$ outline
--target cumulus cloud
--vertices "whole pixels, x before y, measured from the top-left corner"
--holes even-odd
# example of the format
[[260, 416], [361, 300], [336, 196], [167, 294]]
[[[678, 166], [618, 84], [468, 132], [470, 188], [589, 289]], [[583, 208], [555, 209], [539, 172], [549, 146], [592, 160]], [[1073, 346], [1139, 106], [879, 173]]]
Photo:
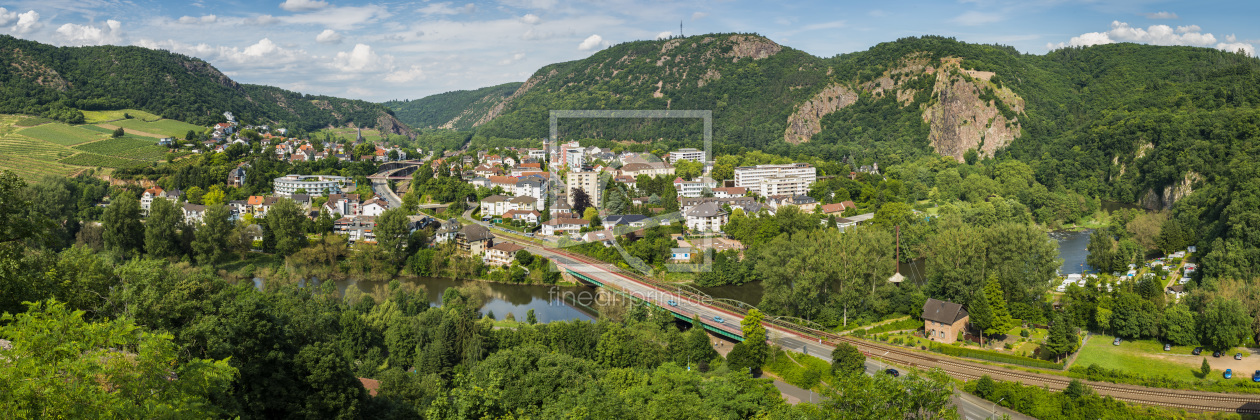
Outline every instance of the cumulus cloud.
[[1004, 19], [1002, 15], [995, 13], [988, 13], [976, 11], [969, 11], [952, 19], [953, 22], [959, 24], [967, 26], [979, 26], [999, 22]]
[[15, 25], [10, 29], [14, 32], [20, 34], [25, 34], [33, 31], [42, 28], [43, 24], [39, 22], [40, 16], [38, 13], [33, 10], [28, 11], [17, 15], [17, 20]]
[[476, 9], [476, 5], [472, 3], [468, 3], [462, 6], [455, 7], [452, 2], [442, 2], [440, 3], [432, 3], [418, 10], [418, 12], [426, 16], [437, 15], [445, 15], [466, 14], [474, 12]]
[[0, 7], [0, 26], [8, 25], [13, 22], [17, 20], [18, 14], [17, 12], [8, 11], [5, 7]]
[[295, 12], [317, 10], [327, 7], [329, 3], [319, 0], [287, 0], [279, 5], [281, 9]]
[[1068, 42], [1048, 43], [1047, 48], [1051, 50], [1070, 46], [1076, 47], [1123, 42], [1128, 42], [1170, 46], [1175, 45], [1211, 47], [1229, 51], [1234, 51], [1242, 49], [1250, 54], [1254, 54], [1254, 48], [1251, 44], [1235, 42], [1237, 37], [1230, 35], [1225, 37], [1226, 42], [1218, 42], [1217, 38], [1211, 33], [1204, 33], [1198, 25], [1180, 26], [1175, 29], [1167, 25], [1153, 25], [1146, 28], [1134, 27], [1125, 22], [1113, 21], [1110, 30], [1106, 32], [1092, 32], [1073, 37]]
[[377, 54], [369, 45], [363, 44], [357, 44], [350, 52], [338, 52], [334, 58], [332, 63], [333, 67], [343, 72], [356, 73], [390, 71], [394, 68], [392, 56]]
[[357, 7], [331, 7], [312, 12], [288, 16], [284, 16], [278, 19], [285, 23], [318, 25], [322, 27], [338, 30], [351, 30], [361, 25], [377, 22], [392, 15], [385, 6], [373, 5], [368, 5]]
[[671, 31], [664, 31], [659, 33], [658, 33], [655, 38], [657, 40], [667, 39], [673, 35]]
[[182, 24], [204, 24], [215, 23], [218, 19], [216, 15], [205, 15], [200, 17], [184, 16], [178, 19], [178, 22]]
[[387, 74], [384, 78], [385, 82], [396, 83], [404, 83], [422, 79], [425, 77], [420, 65], [413, 65], [406, 69], [401, 69]]
[[264, 38], [259, 41], [244, 48], [221, 46], [213, 46], [203, 43], [194, 45], [172, 40], [160, 41], [145, 39], [138, 41], [136, 45], [147, 48], [167, 50], [198, 57], [211, 61], [223, 61], [237, 66], [281, 68], [300, 62], [309, 61], [310, 57], [303, 51], [282, 47], [268, 38]]
[[535, 25], [541, 22], [541, 18], [534, 14], [527, 14], [520, 18], [521, 22], [532, 25]]
[[513, 63], [522, 59], [527, 55], [524, 53], [515, 53], [512, 57], [506, 58], [498, 63], [500, 65], [505, 65]]
[[[90, 25], [64, 24], [56, 30], [57, 38], [66, 45], [94, 45], [117, 44], [122, 41], [122, 37], [121, 22], [114, 20], [107, 20], [105, 24], [99, 27]], [[19, 20], [19, 27], [21, 24], [21, 20]]]
[[1175, 13], [1164, 11], [1160, 11], [1162, 12], [1146, 13], [1142, 15], [1150, 19], [1177, 19], [1180, 17]]
[[316, 36], [316, 41], [320, 43], [331, 44], [337, 44], [341, 42], [343, 38], [341, 34], [331, 29], [326, 29]]
[[603, 43], [603, 38], [599, 35], [593, 34], [580, 43], [577, 48], [580, 50], [590, 50], [599, 46]]

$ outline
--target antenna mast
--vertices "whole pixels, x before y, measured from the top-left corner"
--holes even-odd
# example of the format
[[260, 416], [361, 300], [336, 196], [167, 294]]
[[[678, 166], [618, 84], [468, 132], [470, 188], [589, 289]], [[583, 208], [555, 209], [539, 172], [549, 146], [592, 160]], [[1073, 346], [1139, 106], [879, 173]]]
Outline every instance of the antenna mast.
[[681, 39], [683, 36], [683, 22], [684, 21], [680, 20], [680, 31], [679, 35]]

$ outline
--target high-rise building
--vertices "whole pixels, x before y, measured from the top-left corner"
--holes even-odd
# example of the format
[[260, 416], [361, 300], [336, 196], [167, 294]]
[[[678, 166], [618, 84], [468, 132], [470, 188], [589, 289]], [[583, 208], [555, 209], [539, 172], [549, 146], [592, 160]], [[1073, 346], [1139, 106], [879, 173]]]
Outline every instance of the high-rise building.
[[571, 191], [574, 189], [581, 189], [590, 197], [591, 205], [597, 207], [601, 207], [600, 184], [599, 179], [600, 173], [595, 171], [583, 168], [585, 169], [570, 171], [567, 176], [566, 181], [567, 191], [564, 192], [568, 195], [570, 205], [574, 204], [574, 195]]
[[735, 187], [746, 188], [750, 191], [763, 196], [776, 195], [800, 195], [807, 194], [809, 188], [817, 179], [816, 169], [807, 163], [797, 163], [782, 165], [760, 165], [734, 168]]
[[694, 148], [684, 148], [669, 153], [669, 162], [675, 164], [679, 161], [684, 160], [699, 162], [705, 162], [705, 152]]

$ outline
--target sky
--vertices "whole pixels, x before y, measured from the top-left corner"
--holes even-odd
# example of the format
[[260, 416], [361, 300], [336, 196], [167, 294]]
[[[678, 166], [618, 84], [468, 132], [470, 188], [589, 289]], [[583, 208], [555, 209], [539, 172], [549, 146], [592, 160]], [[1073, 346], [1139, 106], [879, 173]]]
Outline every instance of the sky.
[[1057, 48], [1116, 42], [1201, 46], [1254, 54], [1260, 42], [1260, 2], [1107, 0], [795, 1], [692, 0], [688, 1], [629, 0], [361, 1], [340, 0], [174, 1], [134, 0], [0, 0], [0, 33], [61, 46], [128, 45], [167, 50], [204, 59], [238, 82], [271, 85], [301, 92], [375, 101], [417, 98], [453, 90], [472, 89], [526, 79], [543, 65], [585, 58], [615, 43], [675, 36], [686, 35], [721, 32], [759, 33], [781, 44], [822, 57], [865, 50], [877, 44], [908, 36], [941, 35], [975, 43], [1011, 45], [1026, 53], [1043, 54]]

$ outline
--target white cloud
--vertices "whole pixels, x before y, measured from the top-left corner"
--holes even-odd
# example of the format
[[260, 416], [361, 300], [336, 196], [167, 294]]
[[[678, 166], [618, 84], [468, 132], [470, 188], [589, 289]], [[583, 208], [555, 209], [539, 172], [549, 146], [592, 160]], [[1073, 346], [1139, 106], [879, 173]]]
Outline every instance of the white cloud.
[[64, 44], [71, 45], [94, 45], [117, 44], [122, 41], [122, 34], [120, 22], [115, 20], [107, 20], [105, 25], [98, 27], [89, 25], [65, 24], [60, 27], [56, 30], [57, 36]]
[[17, 20], [18, 14], [17, 12], [12, 12], [3, 7], [0, 7], [0, 26], [8, 25], [16, 20]]
[[369, 45], [363, 44], [357, 44], [350, 52], [338, 52], [334, 58], [332, 63], [333, 67], [343, 72], [353, 73], [391, 71], [394, 67], [393, 62], [394, 58], [389, 55], [378, 55]]
[[513, 56], [500, 61], [498, 65], [506, 65], [511, 64], [520, 60], [524, 58], [527, 55], [524, 53], [515, 53]]
[[307, 24], [316, 25], [337, 30], [351, 30], [361, 25], [377, 22], [392, 15], [385, 7], [376, 5], [369, 5], [360, 7], [331, 7], [307, 13], [282, 17], [278, 19], [284, 23], [297, 24]]
[[577, 46], [578, 50], [590, 50], [597, 47], [603, 43], [603, 38], [599, 35], [595, 34], [588, 37]]
[[396, 83], [404, 83], [422, 79], [425, 77], [420, 65], [413, 65], [406, 69], [401, 69], [387, 74], [384, 78], [385, 82]]
[[535, 25], [541, 22], [541, 18], [534, 14], [527, 14], [520, 18], [521, 22], [532, 25]]
[[14, 32], [20, 34], [25, 34], [33, 31], [42, 28], [43, 24], [39, 22], [40, 16], [38, 13], [33, 10], [28, 11], [17, 15], [17, 23], [10, 29]]
[[1166, 25], [1154, 25], [1144, 28], [1133, 27], [1124, 22], [1112, 21], [1111, 30], [1104, 32], [1092, 32], [1073, 37], [1068, 42], [1048, 43], [1047, 48], [1052, 50], [1069, 46], [1079, 47], [1120, 42], [1130, 42], [1157, 45], [1179, 45], [1209, 47], [1230, 51], [1245, 50], [1250, 55], [1254, 55], [1254, 47], [1250, 43], [1236, 42], [1236, 36], [1230, 35], [1225, 37], [1225, 42], [1218, 43], [1217, 37], [1210, 33], [1204, 33], [1198, 25], [1180, 26], [1175, 29]]
[[173, 40], [159, 41], [144, 39], [138, 41], [136, 45], [152, 49], [160, 49], [198, 57], [220, 65], [225, 62], [232, 65], [256, 68], [272, 68], [287, 69], [296, 63], [309, 61], [311, 57], [301, 50], [283, 48], [266, 37], [257, 42], [244, 48], [221, 46], [212, 46], [204, 43], [193, 45]]
[[535, 9], [546, 10], [554, 8], [557, 4], [557, 0], [500, 0], [500, 3], [511, 7], [527, 9]]
[[976, 11], [969, 11], [952, 19], [953, 22], [959, 24], [967, 26], [979, 26], [999, 22], [1005, 19], [1001, 14], [995, 13], [988, 13]]
[[702, 12], [694, 12], [691, 16], [691, 21], [695, 21], [703, 18], [708, 16], [708, 13]]
[[655, 38], [657, 40], [667, 39], [673, 35], [671, 31], [664, 31], [659, 33], [658, 33]]
[[1164, 11], [1154, 13], [1146, 13], [1142, 15], [1150, 19], [1179, 19], [1179, 16], [1175, 13]]
[[199, 18], [190, 16], [184, 16], [178, 19], [178, 22], [182, 24], [204, 24], [215, 23], [218, 19], [216, 15], [204, 15]]
[[343, 38], [342, 35], [331, 29], [326, 29], [316, 36], [316, 41], [320, 43], [331, 44], [337, 44], [341, 42]]
[[317, 0], [287, 0], [280, 4], [280, 8], [289, 11], [297, 12], [300, 11], [308, 11], [321, 9], [326, 7], [330, 4], [328, 2]]
[[474, 12], [476, 9], [476, 5], [472, 3], [468, 3], [463, 6], [455, 7], [452, 2], [443, 2], [439, 3], [432, 3], [418, 10], [418, 12], [426, 16], [437, 15], [445, 15], [468, 14]]

